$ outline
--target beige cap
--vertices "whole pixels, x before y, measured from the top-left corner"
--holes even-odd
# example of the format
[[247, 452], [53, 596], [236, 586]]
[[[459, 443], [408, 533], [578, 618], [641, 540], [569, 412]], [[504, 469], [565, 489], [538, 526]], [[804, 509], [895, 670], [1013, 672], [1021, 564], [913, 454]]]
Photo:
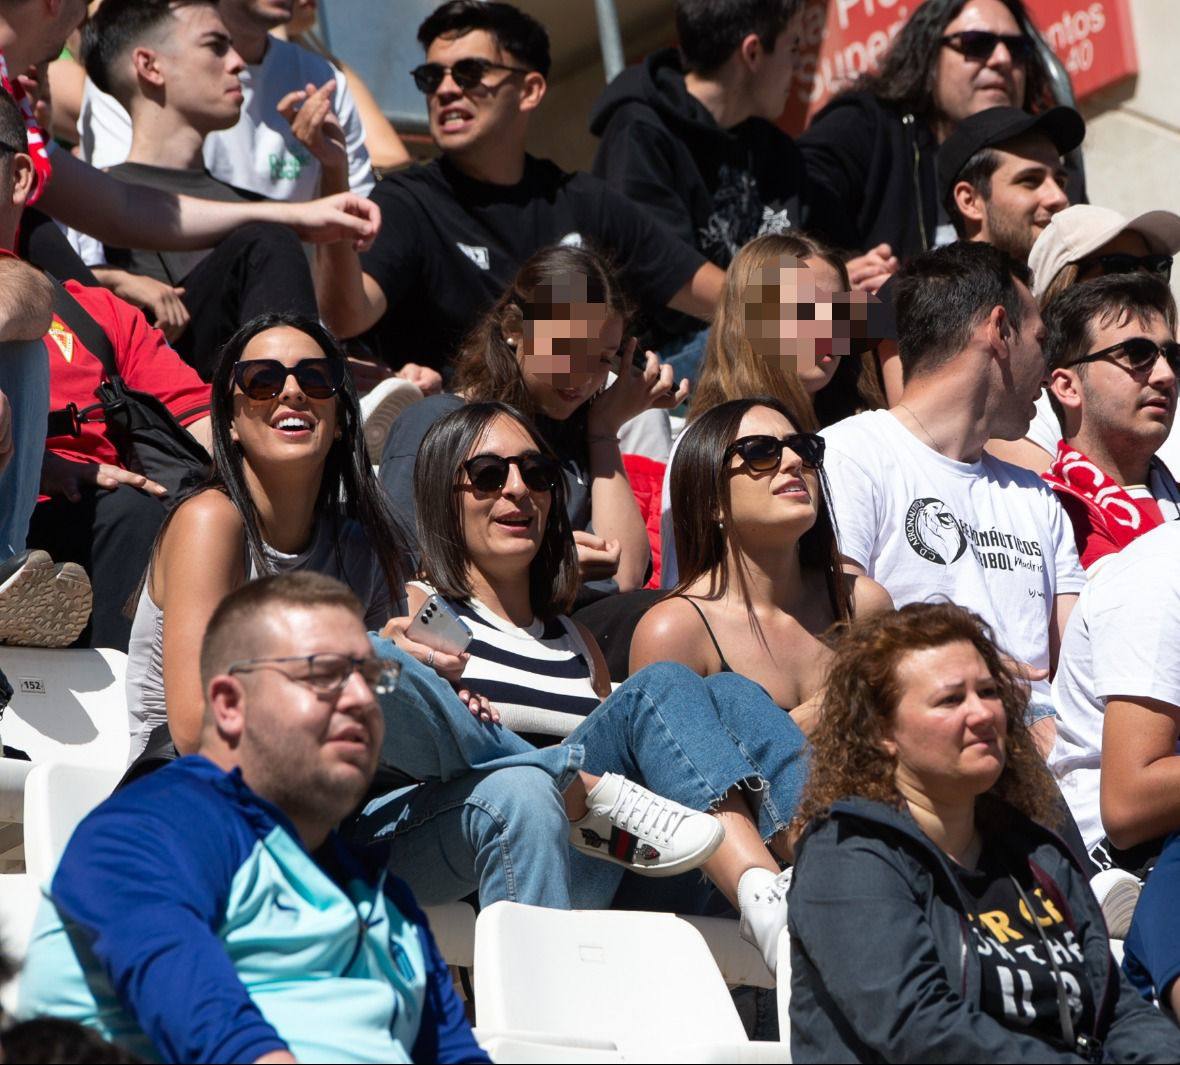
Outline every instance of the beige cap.
[[1033, 295], [1038, 301], [1062, 268], [1093, 253], [1123, 231], [1131, 230], [1143, 236], [1152, 253], [1175, 255], [1180, 249], [1180, 215], [1164, 210], [1149, 211], [1130, 220], [1108, 208], [1085, 204], [1078, 204], [1064, 209], [1053, 216], [1036, 241], [1030, 253], [1028, 264], [1033, 273]]

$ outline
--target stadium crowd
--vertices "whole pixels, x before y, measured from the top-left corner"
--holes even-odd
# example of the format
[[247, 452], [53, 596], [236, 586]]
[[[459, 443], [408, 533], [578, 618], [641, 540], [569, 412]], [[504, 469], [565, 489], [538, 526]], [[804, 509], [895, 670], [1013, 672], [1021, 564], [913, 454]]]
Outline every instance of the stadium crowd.
[[525, 150], [551, 67], [547, 29], [509, 3], [447, 0], [416, 27], [433, 158], [415, 164], [356, 73], [324, 51], [307, 0], [0, 0], [0, 644], [125, 651], [129, 763], [119, 787], [78, 826], [48, 884], [20, 976], [18, 1023], [0, 1038], [10, 1061], [52, 1044], [56, 1060], [486, 1062], [421, 908], [468, 898], [568, 909], [633, 908], [731, 916], [774, 974], [781, 931], [790, 932], [790, 1053], [801, 1061], [1180, 1061], [1180, 691], [1180, 432], [1174, 436], [1180, 349], [1170, 277], [1180, 216], [1160, 209], [1129, 219], [1086, 198], [1080, 113], [1055, 101], [1046, 58], [1021, 0], [924, 0], [878, 63], [818, 113], [796, 141], [778, 127], [798, 57], [803, 0], [675, 0], [677, 43], [618, 75], [583, 120], [598, 140], [592, 171], [571, 173]]

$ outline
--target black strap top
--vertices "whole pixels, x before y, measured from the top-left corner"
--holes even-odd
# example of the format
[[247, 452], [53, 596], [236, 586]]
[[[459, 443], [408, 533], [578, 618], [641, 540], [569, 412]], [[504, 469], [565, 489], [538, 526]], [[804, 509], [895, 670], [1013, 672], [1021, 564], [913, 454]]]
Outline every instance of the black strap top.
[[706, 617], [700, 607], [690, 598], [682, 595], [672, 597], [675, 598], [681, 598], [688, 602], [698, 614], [719, 657], [721, 665], [720, 672], [726, 672], [730, 673], [735, 672], [728, 663], [720, 647], [713, 631]]

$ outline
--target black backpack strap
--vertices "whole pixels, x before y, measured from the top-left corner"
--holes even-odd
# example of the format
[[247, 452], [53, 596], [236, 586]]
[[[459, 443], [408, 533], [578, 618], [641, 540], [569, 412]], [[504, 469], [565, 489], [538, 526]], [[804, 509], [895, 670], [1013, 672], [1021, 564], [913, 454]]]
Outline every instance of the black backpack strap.
[[101, 326], [61, 283], [55, 280], [53, 296], [54, 311], [93, 355], [99, 359], [108, 378], [119, 376], [114, 349], [109, 338]]

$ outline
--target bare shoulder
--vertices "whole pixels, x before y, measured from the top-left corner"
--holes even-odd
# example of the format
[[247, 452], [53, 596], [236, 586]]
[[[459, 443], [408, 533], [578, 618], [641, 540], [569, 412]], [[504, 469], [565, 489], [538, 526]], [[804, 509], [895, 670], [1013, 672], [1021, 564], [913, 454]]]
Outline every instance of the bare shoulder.
[[862, 618], [893, 611], [895, 607], [891, 596], [883, 586], [871, 578], [860, 575], [845, 574], [845, 578], [849, 583], [849, 588], [852, 598], [854, 617]]
[[636, 628], [631, 645], [630, 664], [632, 673], [646, 665], [661, 661], [674, 661], [683, 663], [703, 675], [709, 672], [707, 649], [711, 649], [704, 624], [693, 605], [683, 597], [677, 596], [661, 600], [645, 613]]
[[176, 509], [159, 544], [159, 559], [166, 571], [176, 571], [178, 567], [186, 574], [216, 580], [216, 572], [234, 567], [242, 568], [244, 540], [244, 522], [238, 510], [225, 494], [218, 490], [210, 489], [188, 499]]
[[208, 489], [188, 499], [178, 507], [169, 526], [170, 533], [174, 528], [178, 533], [205, 535], [216, 535], [220, 533], [240, 533], [244, 528], [244, 521], [237, 508], [224, 492], [216, 489]]

